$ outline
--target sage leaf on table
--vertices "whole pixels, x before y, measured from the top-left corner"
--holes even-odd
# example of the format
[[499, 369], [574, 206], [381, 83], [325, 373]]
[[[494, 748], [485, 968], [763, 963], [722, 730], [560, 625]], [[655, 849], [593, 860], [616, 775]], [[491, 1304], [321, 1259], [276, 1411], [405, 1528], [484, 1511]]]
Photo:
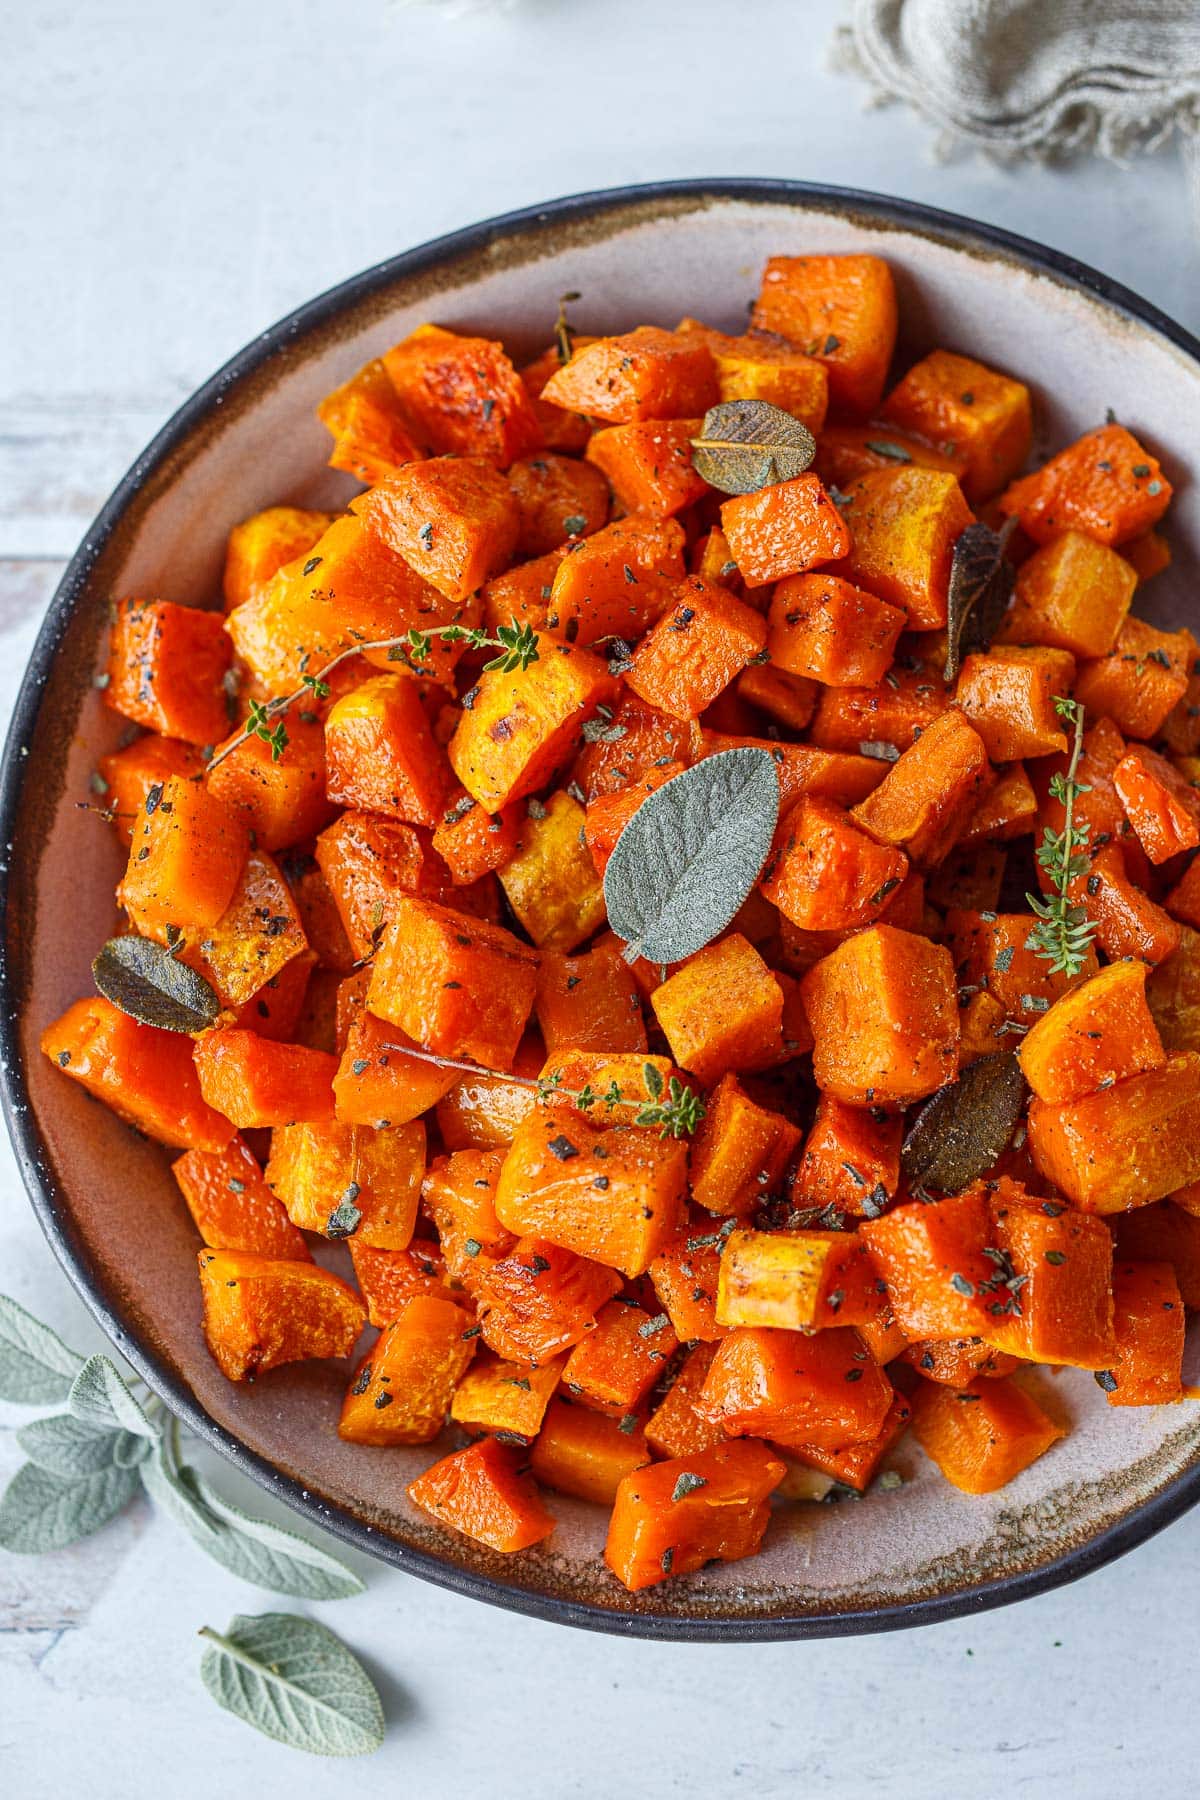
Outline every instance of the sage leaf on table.
[[626, 942], [625, 958], [664, 964], [681, 960], [702, 948], [727, 927], [753, 887], [769, 854], [778, 818], [780, 794], [776, 764], [770, 751], [745, 746], [711, 755], [682, 772], [646, 798], [622, 830], [605, 870], [603, 888], [610, 925]]
[[744, 399], [720, 403], [707, 411], [699, 438], [691, 439], [693, 467], [708, 484], [722, 492], [735, 495], [758, 491], [763, 487], [793, 479], [809, 468], [817, 450], [814, 436], [798, 418], [767, 401]]
[[1015, 570], [1004, 554], [1016, 521], [1010, 517], [997, 532], [978, 520], [961, 532], [953, 546], [947, 605], [947, 646], [944, 676], [947, 682], [956, 679], [963, 654], [989, 649], [1008, 609], [1015, 583]]
[[148, 1439], [157, 1439], [158, 1432], [110, 1359], [102, 1355], [94, 1355], [84, 1364], [71, 1387], [68, 1399], [69, 1412], [77, 1419], [98, 1429], [121, 1429]]
[[65, 1401], [84, 1359], [69, 1349], [52, 1330], [33, 1317], [7, 1295], [0, 1295], [0, 1399], [28, 1405], [45, 1405]]
[[207, 1640], [201, 1662], [201, 1679], [217, 1703], [265, 1735], [294, 1748], [325, 1756], [353, 1756], [374, 1752], [383, 1742], [386, 1726], [378, 1693], [362, 1665], [335, 1635], [318, 1622], [293, 1614], [270, 1613], [258, 1616], [237, 1615], [223, 1635], [205, 1626], [200, 1635]]
[[214, 1024], [221, 1010], [220, 1000], [211, 985], [164, 946], [132, 933], [107, 941], [91, 965], [97, 991], [121, 1011], [146, 1025], [181, 1033], [197, 1033]]
[[112, 1462], [90, 1474], [73, 1479], [63, 1478], [31, 1462], [20, 1467], [0, 1501], [0, 1546], [18, 1554], [36, 1554], [61, 1549], [95, 1532], [121, 1512], [139, 1489], [137, 1468]]
[[241, 1512], [215, 1492], [193, 1467], [178, 1464], [165, 1439], [140, 1470], [143, 1483], [154, 1502], [189, 1533], [197, 1545], [235, 1576], [268, 1590], [317, 1601], [349, 1597], [365, 1590], [359, 1578], [334, 1556], [280, 1526]]
[[95, 1473], [111, 1465], [127, 1467], [140, 1462], [149, 1452], [149, 1443], [144, 1437], [122, 1430], [100, 1430], [68, 1413], [32, 1421], [16, 1432], [17, 1443], [33, 1464], [63, 1479], [75, 1479]]
[[1025, 1104], [1026, 1088], [1017, 1055], [1006, 1051], [979, 1059], [964, 1069], [956, 1081], [938, 1090], [920, 1108], [907, 1133], [902, 1148], [902, 1170], [910, 1184], [930, 1187], [948, 1196], [960, 1192], [985, 1173], [1007, 1146]]

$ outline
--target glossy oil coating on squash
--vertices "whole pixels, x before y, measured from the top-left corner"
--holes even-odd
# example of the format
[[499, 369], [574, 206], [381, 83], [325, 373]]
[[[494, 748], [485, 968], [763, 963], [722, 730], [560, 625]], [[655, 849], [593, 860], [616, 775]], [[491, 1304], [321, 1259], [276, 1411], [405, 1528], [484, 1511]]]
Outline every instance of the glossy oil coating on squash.
[[[1185, 1313], [1200, 1308], [1200, 661], [1194, 636], [1144, 619], [1140, 588], [1169, 564], [1173, 453], [1110, 421], [1030, 462], [1045, 433], [1013, 343], [942, 346], [899, 359], [897, 293], [885, 260], [783, 244], [766, 265], [749, 321], [711, 321], [703, 292], [675, 330], [638, 321], [634, 270], [626, 330], [590, 336], [565, 317], [539, 354], [519, 364], [495, 336], [428, 323], [341, 380], [318, 408], [346, 494], [338, 511], [280, 504], [231, 522], [223, 578], [204, 608], [162, 592], [114, 596], [102, 700], [134, 731], [99, 761], [90, 802], [122, 847], [122, 933], [97, 964], [101, 992], [40, 1023], [45, 1056], [82, 1091], [170, 1151], [179, 1197], [197, 1227], [203, 1331], [226, 1377], [270, 1383], [281, 1363], [349, 1357], [339, 1430], [351, 1457], [430, 1446], [406, 1499], [435, 1527], [503, 1554], [538, 1553], [563, 1505], [607, 1508], [606, 1568], [630, 1593], [758, 1552], [777, 1508], [900, 1486], [921, 1451], [964, 1498], [1002, 1489], [1071, 1428], [1073, 1384], [1031, 1385], [1029, 1365], [1086, 1372], [1116, 1407], [1182, 1403]], [[737, 749], [768, 759], [778, 793], [757, 878], [676, 962], [627, 955], [616, 891], [680, 873], [665, 850], [630, 874], [621, 835]], [[732, 416], [759, 447], [723, 486]], [[150, 990], [127, 972], [132, 948], [151, 962]]]

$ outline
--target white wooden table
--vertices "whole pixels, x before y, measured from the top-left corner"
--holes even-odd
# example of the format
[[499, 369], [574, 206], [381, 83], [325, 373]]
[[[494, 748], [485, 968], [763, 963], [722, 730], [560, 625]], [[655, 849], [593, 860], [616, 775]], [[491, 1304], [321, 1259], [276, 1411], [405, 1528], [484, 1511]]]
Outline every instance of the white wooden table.
[[[1122, 172], [1106, 166], [1009, 174], [972, 160], [940, 167], [927, 157], [928, 130], [903, 111], [861, 112], [859, 91], [822, 68], [835, 8], [818, 1], [545, 0], [457, 19], [380, 0], [212, 0], [189, 8], [159, 0], [34, 0], [8, 17], [0, 199], [0, 715], [6, 718], [36, 626], [66, 558], [132, 456], [191, 388], [268, 321], [339, 278], [440, 231], [559, 193], [671, 175], [764, 174], [840, 182], [920, 198], [1017, 229], [1099, 265], [1200, 329], [1200, 258], [1179, 169], [1169, 153]], [[1173, 1796], [1195, 1768], [1190, 1732], [1199, 1642], [1200, 1515], [1086, 1582], [1014, 1608], [915, 1633], [810, 1644], [724, 1647], [619, 1642], [504, 1615], [372, 1565], [368, 1596], [318, 1610], [366, 1657], [384, 1693], [392, 1731], [370, 1764], [320, 1764], [268, 1743], [213, 1706], [198, 1684], [196, 1628], [273, 1604], [220, 1571], [144, 1508], [75, 1550], [37, 1561], [0, 1557], [0, 1788], [30, 1796], [81, 1790], [94, 1800], [252, 1793], [256, 1799], [401, 1791], [429, 1800], [639, 1796], [861, 1796], [876, 1782], [897, 1800], [989, 1800], [1002, 1791], [1108, 1800], [1151, 1775]], [[0, 1285], [83, 1347], [102, 1346], [39, 1236], [6, 1147], [0, 1150]], [[11, 1409], [0, 1413], [0, 1475], [17, 1464]]]

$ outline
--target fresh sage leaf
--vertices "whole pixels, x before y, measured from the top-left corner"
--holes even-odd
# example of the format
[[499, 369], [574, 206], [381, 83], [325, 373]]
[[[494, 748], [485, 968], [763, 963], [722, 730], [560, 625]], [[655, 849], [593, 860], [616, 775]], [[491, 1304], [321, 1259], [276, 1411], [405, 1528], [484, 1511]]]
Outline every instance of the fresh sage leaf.
[[940, 1089], [924, 1103], [910, 1126], [902, 1147], [902, 1169], [910, 1185], [928, 1186], [946, 1195], [957, 1194], [986, 1172], [1004, 1150], [1020, 1118], [1027, 1092], [1017, 1056], [1005, 1051], [978, 1059], [966, 1068], [955, 1082]]
[[1015, 586], [1015, 570], [1004, 554], [1016, 520], [1009, 518], [997, 533], [980, 520], [970, 524], [954, 542], [948, 592], [947, 647], [944, 675], [947, 682], [955, 680], [963, 655], [975, 651], [987, 651], [1003, 622]]
[[719, 403], [706, 413], [700, 437], [691, 440], [693, 467], [709, 485], [727, 494], [743, 494], [795, 478], [809, 468], [815, 456], [816, 443], [812, 433], [797, 417], [770, 403], [752, 398]]
[[9, 1296], [0, 1295], [0, 1399], [27, 1405], [44, 1405], [65, 1401], [73, 1381], [85, 1360], [69, 1349], [53, 1331], [36, 1319]]
[[123, 1510], [139, 1488], [137, 1468], [113, 1463], [80, 1478], [66, 1479], [30, 1462], [20, 1467], [0, 1501], [0, 1547], [19, 1554], [36, 1554], [61, 1549], [97, 1531]]
[[134, 1465], [150, 1452], [146, 1438], [121, 1430], [99, 1430], [69, 1414], [34, 1420], [16, 1433], [17, 1442], [28, 1458], [40, 1468], [68, 1480], [90, 1475], [111, 1465], [126, 1467]]
[[270, 1612], [259, 1616], [236, 1615], [224, 1635], [205, 1626], [199, 1634], [207, 1640], [201, 1663], [201, 1679], [218, 1704], [266, 1736], [317, 1756], [352, 1756], [370, 1753], [380, 1748], [386, 1731], [378, 1692], [358, 1660], [328, 1628], [306, 1617]]
[[67, 1402], [70, 1412], [76, 1419], [97, 1429], [121, 1429], [151, 1440], [158, 1438], [158, 1432], [110, 1359], [102, 1355], [95, 1355], [84, 1364], [71, 1387]]
[[776, 765], [770, 751], [743, 746], [709, 756], [676, 776], [646, 798], [621, 831], [605, 872], [603, 887], [610, 925], [626, 941], [625, 958], [663, 964], [681, 960], [702, 948], [727, 927], [753, 887], [769, 854], [778, 818], [780, 795]]
[[195, 1034], [214, 1024], [221, 1010], [220, 1000], [211, 985], [166, 947], [133, 933], [109, 940], [92, 963], [93, 975], [98, 992], [124, 1013], [147, 1025], [174, 1032]]
[[235, 1576], [267, 1590], [313, 1600], [328, 1600], [347, 1597], [364, 1591], [360, 1579], [334, 1556], [299, 1536], [268, 1521], [245, 1514], [222, 1497], [191, 1466], [176, 1467], [164, 1441], [153, 1458], [142, 1464], [141, 1476], [150, 1498], [189, 1533], [197, 1545]]

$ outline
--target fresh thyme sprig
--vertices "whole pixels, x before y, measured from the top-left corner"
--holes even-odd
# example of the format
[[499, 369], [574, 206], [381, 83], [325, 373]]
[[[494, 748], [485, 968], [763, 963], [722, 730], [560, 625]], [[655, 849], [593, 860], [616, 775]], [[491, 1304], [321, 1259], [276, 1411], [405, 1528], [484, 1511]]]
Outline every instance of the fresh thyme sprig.
[[435, 637], [446, 643], [462, 642], [473, 648], [495, 647], [501, 653], [484, 665], [486, 671], [509, 672], [526, 669], [539, 658], [538, 635], [529, 623], [522, 625], [514, 619], [509, 626], [499, 626], [494, 637], [484, 628], [453, 624], [421, 630], [413, 628], [398, 637], [357, 643], [340, 652], [315, 673], [304, 673], [301, 684], [291, 693], [265, 702], [250, 700], [248, 716], [244, 728], [209, 758], [204, 770], [208, 774], [244, 743], [256, 737], [270, 747], [273, 762], [281, 761], [290, 742], [283, 718], [304, 697], [323, 701], [330, 696], [329, 676], [346, 660], [369, 651], [386, 651], [390, 661], [404, 662], [417, 673], [425, 672], [422, 666], [430, 656]]
[[638, 1104], [632, 1123], [644, 1127], [659, 1126], [661, 1137], [690, 1138], [706, 1115], [706, 1107], [698, 1094], [674, 1076], [665, 1081], [661, 1071], [650, 1062], [642, 1064], [644, 1097], [627, 1094], [614, 1079], [606, 1089], [594, 1089], [589, 1082], [579, 1089], [564, 1088], [561, 1073], [535, 1078], [492, 1070], [468, 1060], [441, 1056], [408, 1044], [386, 1043], [380, 1047], [436, 1066], [476, 1075], [485, 1075], [532, 1089], [544, 1105], [556, 1098], [567, 1100], [585, 1114], [597, 1109], [609, 1113], [620, 1104]]
[[1050, 964], [1051, 972], [1073, 977], [1084, 970], [1096, 928], [1083, 907], [1069, 900], [1069, 887], [1089, 866], [1087, 849], [1090, 827], [1087, 821], [1075, 818], [1075, 801], [1090, 788], [1076, 779], [1082, 751], [1085, 713], [1083, 706], [1073, 699], [1058, 697], [1054, 703], [1057, 714], [1073, 731], [1067, 771], [1054, 774], [1049, 786], [1049, 796], [1064, 805], [1064, 821], [1061, 833], [1046, 827], [1036, 857], [1056, 891], [1048, 898], [1027, 894], [1027, 901], [1038, 920], [1029, 938], [1027, 946]]

